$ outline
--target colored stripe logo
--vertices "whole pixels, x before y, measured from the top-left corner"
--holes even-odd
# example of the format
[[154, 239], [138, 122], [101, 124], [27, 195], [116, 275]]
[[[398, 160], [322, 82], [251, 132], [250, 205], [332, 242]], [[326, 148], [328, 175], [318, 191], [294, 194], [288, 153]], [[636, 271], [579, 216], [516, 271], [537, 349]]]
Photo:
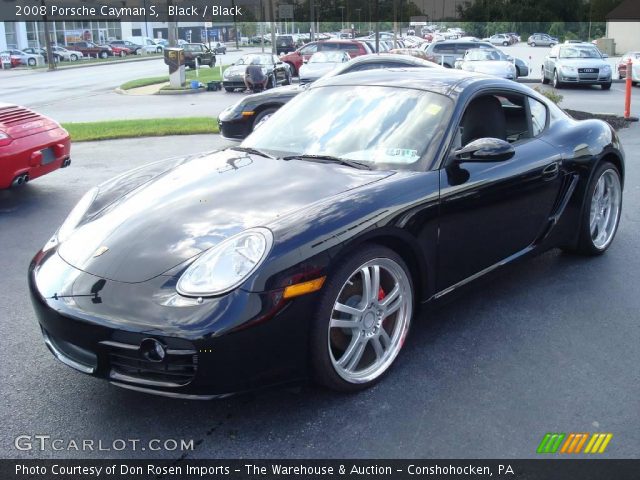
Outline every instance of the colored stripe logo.
[[596, 433], [592, 434], [588, 433], [546, 433], [544, 436], [537, 449], [537, 454], [553, 454], [557, 453], [564, 454], [577, 454], [581, 453], [590, 454], [600, 454], [604, 453], [610, 442], [613, 436], [611, 433]]

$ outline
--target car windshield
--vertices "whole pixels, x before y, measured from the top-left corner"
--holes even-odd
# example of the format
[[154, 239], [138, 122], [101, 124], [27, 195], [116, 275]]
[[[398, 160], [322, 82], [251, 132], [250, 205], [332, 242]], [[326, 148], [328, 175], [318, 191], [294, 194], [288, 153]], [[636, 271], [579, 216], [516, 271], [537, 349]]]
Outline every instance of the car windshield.
[[448, 97], [436, 93], [413, 89], [382, 86], [326, 86], [312, 89], [291, 101], [245, 140], [242, 145], [264, 151], [276, 156], [308, 155], [333, 157], [365, 163], [373, 169], [397, 169], [418, 170], [422, 168], [420, 160], [431, 147], [437, 144], [449, 119], [453, 103]]
[[245, 55], [239, 59], [236, 63], [236, 65], [247, 65], [251, 64], [266, 65], [270, 65], [273, 63], [271, 55]]
[[344, 57], [343, 52], [317, 52], [310, 58], [309, 63], [323, 63], [338, 62], [342, 62]]
[[474, 49], [467, 52], [464, 58], [465, 61], [484, 61], [501, 60], [500, 54], [496, 51], [487, 49]]
[[596, 48], [590, 47], [579, 47], [569, 47], [561, 48], [559, 56], [561, 58], [602, 58], [599, 52]]

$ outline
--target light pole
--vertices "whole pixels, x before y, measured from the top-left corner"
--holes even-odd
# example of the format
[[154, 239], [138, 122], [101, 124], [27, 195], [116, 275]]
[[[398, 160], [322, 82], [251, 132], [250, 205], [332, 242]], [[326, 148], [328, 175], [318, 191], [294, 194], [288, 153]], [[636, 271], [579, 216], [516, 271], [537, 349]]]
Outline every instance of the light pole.
[[360, 36], [361, 32], [361, 8], [357, 8], [356, 10], [358, 14], [358, 33]]
[[345, 7], [343, 6], [339, 6], [341, 7], [337, 7], [341, 10], [341, 30], [344, 30], [344, 11]]
[[314, 3], [316, 24], [316, 32], [319, 36], [320, 32], [320, 24], [319, 20], [320, 16], [320, 9], [321, 5], [316, 3]]

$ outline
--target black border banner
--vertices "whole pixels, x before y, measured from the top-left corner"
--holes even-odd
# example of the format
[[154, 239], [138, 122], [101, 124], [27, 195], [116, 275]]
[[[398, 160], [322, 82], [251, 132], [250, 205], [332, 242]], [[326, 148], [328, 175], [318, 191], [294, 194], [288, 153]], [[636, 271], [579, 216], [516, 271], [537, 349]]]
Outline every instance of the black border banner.
[[348, 479], [413, 480], [421, 478], [438, 479], [492, 478], [501, 479], [544, 480], [637, 480], [640, 476], [640, 460], [625, 460], [560, 458], [533, 460], [476, 460], [472, 459], [402, 460], [197, 460], [186, 459], [174, 460], [29, 460], [0, 460], [0, 478], [4, 480], [25, 479], [55, 480], [100, 479], [170, 480], [195, 480], [228, 478], [232, 480], [265, 479]]

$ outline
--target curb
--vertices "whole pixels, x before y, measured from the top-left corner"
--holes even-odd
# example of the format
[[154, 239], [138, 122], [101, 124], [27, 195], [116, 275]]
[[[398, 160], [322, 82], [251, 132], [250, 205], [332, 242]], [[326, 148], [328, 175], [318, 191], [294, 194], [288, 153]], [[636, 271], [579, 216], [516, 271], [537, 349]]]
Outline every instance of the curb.
[[152, 95], [174, 95], [195, 94], [202, 93], [206, 91], [206, 87], [200, 87], [197, 89], [173, 90], [160, 90], [157, 92]]

